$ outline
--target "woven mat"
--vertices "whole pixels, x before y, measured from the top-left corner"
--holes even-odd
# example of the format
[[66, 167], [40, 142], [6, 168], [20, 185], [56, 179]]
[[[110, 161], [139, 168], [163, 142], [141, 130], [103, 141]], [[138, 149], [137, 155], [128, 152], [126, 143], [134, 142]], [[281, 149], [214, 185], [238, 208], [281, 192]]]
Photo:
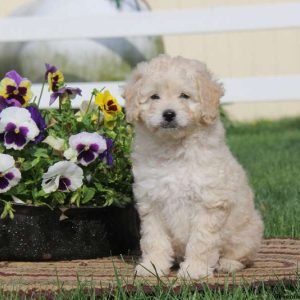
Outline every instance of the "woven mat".
[[[113, 287], [116, 284], [115, 273], [123, 285], [131, 286], [136, 284], [140, 279], [138, 277], [134, 278], [134, 269], [136, 257], [109, 257], [105, 258], [88, 260], [80, 260], [53, 262], [0, 262], [0, 289], [8, 290], [19, 288], [23, 290], [34, 289], [47, 289], [57, 290], [61, 285], [65, 289], [71, 289], [76, 288], [78, 279], [90, 286], [91, 284], [96, 287], [101, 288]], [[217, 285], [224, 283], [224, 281], [237, 283], [246, 282], [250, 283], [265, 282], [272, 282], [280, 280], [295, 280], [300, 270], [300, 240], [286, 239], [266, 239], [264, 242], [253, 266], [237, 273], [233, 277], [225, 274], [216, 274], [215, 277], [205, 280], [208, 284]], [[161, 278], [162, 282], [171, 282], [176, 280], [176, 272], [172, 272], [169, 277]], [[146, 278], [146, 283], [151, 286], [157, 283], [157, 278]]]

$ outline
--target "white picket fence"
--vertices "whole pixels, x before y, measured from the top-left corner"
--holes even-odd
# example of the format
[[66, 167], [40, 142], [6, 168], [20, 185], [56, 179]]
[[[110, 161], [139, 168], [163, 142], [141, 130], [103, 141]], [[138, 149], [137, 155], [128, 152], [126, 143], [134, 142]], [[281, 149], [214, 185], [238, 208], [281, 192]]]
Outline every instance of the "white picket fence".
[[[52, 17], [10, 17], [0, 19], [0, 42], [10, 42], [93, 38], [110, 38], [117, 37], [150, 36], [187, 34], [202, 34], [216, 32], [239, 32], [244, 31], [300, 28], [300, 3], [288, 3], [284, 2], [280, 4], [218, 7], [203, 9], [164, 11], [120, 13], [112, 15], [95, 15], [70, 18]], [[232, 78], [221, 79], [226, 89], [226, 94], [221, 101], [226, 102], [270, 101], [287, 100], [300, 100], [300, 73], [299, 75], [264, 77]], [[98, 88], [107, 87], [122, 101], [119, 87], [123, 82], [98, 82], [94, 83], [83, 83], [69, 84], [83, 88], [83, 99], [88, 99], [92, 88]], [[46, 92], [42, 100], [42, 107], [48, 107], [49, 98]], [[35, 95], [39, 93], [40, 85], [34, 85]], [[64, 24], [57, 30], [53, 30], [54, 24]], [[79, 106], [81, 99], [77, 99], [74, 104]]]

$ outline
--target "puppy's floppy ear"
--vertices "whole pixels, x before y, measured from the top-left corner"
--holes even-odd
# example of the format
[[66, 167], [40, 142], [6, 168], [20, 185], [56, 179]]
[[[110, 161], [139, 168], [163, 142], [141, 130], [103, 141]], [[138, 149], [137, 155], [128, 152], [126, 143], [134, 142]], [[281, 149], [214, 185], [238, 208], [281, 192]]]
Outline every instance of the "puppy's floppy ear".
[[197, 81], [198, 96], [201, 104], [201, 113], [200, 122], [206, 124], [212, 124], [216, 120], [219, 115], [219, 107], [220, 99], [224, 94], [224, 90], [222, 84], [217, 81], [207, 69], [205, 65], [199, 62], [196, 62], [198, 66], [196, 67], [197, 69], [196, 81]]
[[139, 103], [141, 95], [140, 94], [141, 83], [145, 67], [146, 67], [146, 63], [140, 63], [137, 67], [133, 72], [131, 76], [125, 85], [123, 89], [122, 97], [125, 99], [126, 118], [128, 122], [133, 122], [138, 120], [139, 116]]

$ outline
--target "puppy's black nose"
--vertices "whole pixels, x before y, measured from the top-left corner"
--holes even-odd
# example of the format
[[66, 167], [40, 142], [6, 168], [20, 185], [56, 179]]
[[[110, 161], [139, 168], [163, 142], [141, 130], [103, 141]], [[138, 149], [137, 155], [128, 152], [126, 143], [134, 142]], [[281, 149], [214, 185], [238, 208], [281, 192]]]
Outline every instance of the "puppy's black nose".
[[170, 122], [174, 120], [176, 116], [176, 115], [175, 111], [168, 109], [170, 110], [165, 110], [163, 113], [163, 118], [168, 122]]

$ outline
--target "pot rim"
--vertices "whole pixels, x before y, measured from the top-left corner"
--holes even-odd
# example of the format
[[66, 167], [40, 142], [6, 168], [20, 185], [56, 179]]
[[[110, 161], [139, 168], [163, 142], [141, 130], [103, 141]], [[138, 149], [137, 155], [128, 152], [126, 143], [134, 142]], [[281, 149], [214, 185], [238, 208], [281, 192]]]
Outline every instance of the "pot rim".
[[[46, 205], [37, 206], [29, 204], [25, 204], [13, 203], [12, 204], [13, 209], [17, 209], [15, 213], [27, 214], [29, 212], [35, 215], [35, 214], [42, 213], [42, 212], [47, 213], [47, 212], [56, 214], [61, 215], [66, 215], [74, 213], [76, 214], [81, 213], [105, 212], [106, 211], [127, 210], [134, 209], [135, 205], [134, 203], [130, 203], [124, 206], [125, 207], [114, 206], [114, 205], [102, 207], [88, 206], [77, 207], [59, 206], [52, 208]], [[0, 202], [0, 211], [4, 204]]]

